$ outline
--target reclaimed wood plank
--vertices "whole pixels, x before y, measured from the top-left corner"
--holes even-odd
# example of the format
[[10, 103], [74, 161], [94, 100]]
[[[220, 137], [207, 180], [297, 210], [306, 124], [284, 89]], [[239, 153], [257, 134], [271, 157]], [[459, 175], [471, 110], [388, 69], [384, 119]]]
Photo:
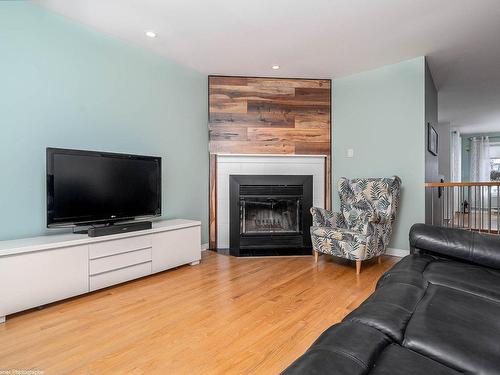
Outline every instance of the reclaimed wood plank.
[[247, 127], [228, 126], [214, 125], [216, 126], [210, 125], [209, 128], [209, 136], [212, 141], [224, 141], [243, 140], [248, 140], [247, 131]]
[[329, 115], [330, 108], [330, 104], [318, 104], [310, 105], [298, 103], [280, 102], [264, 102], [249, 100], [247, 103], [247, 113], [256, 113], [260, 114], [269, 112], [274, 113], [296, 114], [319, 115]]
[[215, 98], [223, 97], [235, 99], [250, 99], [254, 98], [262, 100], [270, 100], [282, 98], [293, 98], [295, 95], [295, 88], [291, 87], [271, 87], [249, 86], [216, 85], [210, 86], [209, 96]]
[[331, 92], [330, 88], [319, 89], [305, 88], [295, 88], [295, 98], [306, 101], [317, 102], [322, 102], [328, 105], [330, 102], [331, 96]]
[[328, 155], [330, 151], [331, 143], [329, 142], [295, 142], [295, 150], [296, 154], [305, 155]]
[[210, 102], [210, 106], [209, 108], [210, 112], [215, 113], [247, 113], [247, 102], [243, 101], [236, 101], [229, 99], [224, 100], [219, 100]]
[[299, 79], [267, 78], [254, 78], [250, 77], [248, 80], [248, 84], [251, 85], [270, 86], [275, 87], [279, 86], [299, 88], [330, 88], [331, 84], [330, 80], [303, 79]]
[[266, 128], [248, 128], [248, 139], [258, 141], [288, 142], [292, 143], [303, 142], [328, 142], [330, 138], [329, 131], [328, 129], [323, 129], [319, 128], [315, 129], [288, 129], [284, 128], [280, 129]]
[[329, 114], [309, 115], [300, 115], [298, 114], [294, 116], [295, 118], [295, 128], [309, 129], [314, 128], [321, 128], [330, 130], [330, 118]]
[[228, 154], [294, 154], [295, 150], [295, 144], [288, 142], [264, 141], [254, 141], [250, 142], [246, 141], [233, 141], [229, 142], [223, 141], [214, 141], [210, 143], [209, 150], [211, 153]]
[[295, 116], [291, 114], [273, 113], [267, 112], [269, 113], [262, 113], [257, 116], [255, 114], [241, 113], [210, 113], [209, 126], [227, 126], [229, 127], [234, 126], [243, 127], [241, 126], [250, 127], [272, 127], [281, 128], [279, 127], [291, 128], [295, 127]]
[[222, 85], [244, 86], [246, 86], [249, 82], [247, 77], [229, 76], [209, 76], [208, 79], [209, 87], [215, 84]]

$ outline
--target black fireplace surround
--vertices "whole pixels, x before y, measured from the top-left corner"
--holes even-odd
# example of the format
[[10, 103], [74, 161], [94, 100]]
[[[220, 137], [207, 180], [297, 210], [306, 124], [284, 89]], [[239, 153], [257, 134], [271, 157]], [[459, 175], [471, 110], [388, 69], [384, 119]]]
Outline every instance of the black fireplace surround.
[[236, 256], [251, 256], [304, 255], [311, 254], [310, 228], [312, 219], [309, 211], [312, 205], [312, 193], [313, 181], [311, 175], [230, 175], [230, 254]]

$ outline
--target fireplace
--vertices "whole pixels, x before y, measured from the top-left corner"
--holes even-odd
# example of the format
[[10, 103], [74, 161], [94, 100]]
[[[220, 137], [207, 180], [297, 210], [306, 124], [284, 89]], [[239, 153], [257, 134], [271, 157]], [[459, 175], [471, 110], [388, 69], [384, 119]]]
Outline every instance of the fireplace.
[[313, 176], [307, 175], [230, 175], [230, 254], [237, 256], [294, 255], [302, 255], [311, 254], [311, 242], [309, 232], [311, 224], [311, 217], [309, 210], [312, 205]]

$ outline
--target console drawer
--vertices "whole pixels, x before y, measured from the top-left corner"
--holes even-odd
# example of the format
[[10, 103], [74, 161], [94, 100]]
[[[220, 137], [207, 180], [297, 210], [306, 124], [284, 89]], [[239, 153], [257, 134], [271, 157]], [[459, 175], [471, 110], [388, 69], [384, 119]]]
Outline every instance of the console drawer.
[[99, 274], [98, 275], [90, 276], [90, 290], [92, 291], [96, 290], [117, 284], [145, 276], [150, 275], [152, 271], [152, 266], [151, 260], [147, 262], [112, 271]]
[[135, 236], [126, 238], [95, 243], [89, 245], [89, 258], [94, 259], [120, 253], [128, 252], [141, 249], [150, 248], [152, 245], [151, 235], [143, 235], [141, 236]]
[[142, 263], [152, 260], [152, 252], [151, 248], [148, 248], [140, 250], [132, 251], [90, 260], [90, 275], [94, 275]]

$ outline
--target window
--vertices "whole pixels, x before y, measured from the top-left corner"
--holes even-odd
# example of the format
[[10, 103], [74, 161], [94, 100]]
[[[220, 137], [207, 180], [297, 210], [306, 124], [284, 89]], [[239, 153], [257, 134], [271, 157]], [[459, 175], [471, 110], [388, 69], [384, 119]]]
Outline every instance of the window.
[[494, 142], [490, 143], [490, 167], [491, 165], [490, 174], [490, 180], [493, 181], [500, 181], [500, 143], [496, 142], [492, 143]]
[[[495, 142], [490, 144], [490, 167], [491, 165], [490, 174], [490, 181], [500, 181], [500, 143]], [[498, 186], [492, 186], [491, 191], [492, 197], [498, 197]]]

